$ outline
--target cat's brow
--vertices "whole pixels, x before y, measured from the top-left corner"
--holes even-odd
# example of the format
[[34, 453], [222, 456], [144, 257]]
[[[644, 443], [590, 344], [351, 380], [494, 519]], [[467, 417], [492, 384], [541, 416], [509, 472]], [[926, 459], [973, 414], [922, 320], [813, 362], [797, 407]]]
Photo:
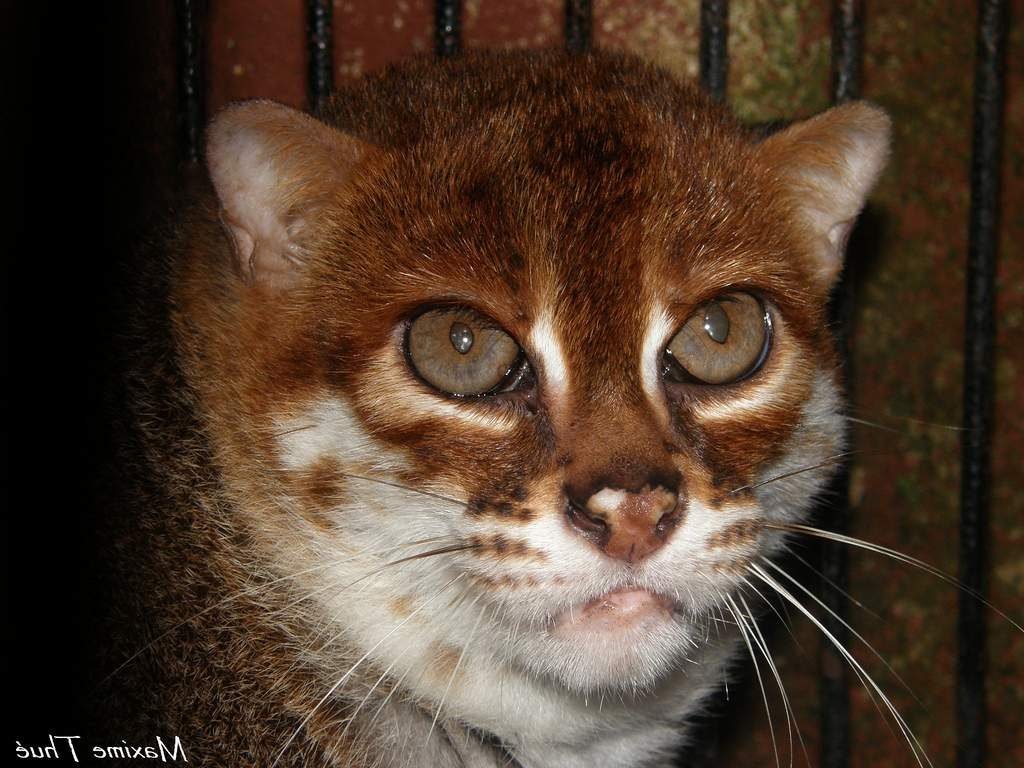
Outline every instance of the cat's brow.
[[640, 370], [640, 378], [647, 398], [656, 413], [667, 416], [661, 385], [661, 365], [665, 346], [673, 329], [673, 322], [661, 304], [656, 302], [649, 313], [643, 340], [641, 358], [639, 362]]
[[565, 398], [570, 385], [568, 370], [560, 341], [550, 314], [546, 312], [536, 320], [529, 334], [529, 344], [540, 364], [540, 375], [547, 391], [556, 402]]

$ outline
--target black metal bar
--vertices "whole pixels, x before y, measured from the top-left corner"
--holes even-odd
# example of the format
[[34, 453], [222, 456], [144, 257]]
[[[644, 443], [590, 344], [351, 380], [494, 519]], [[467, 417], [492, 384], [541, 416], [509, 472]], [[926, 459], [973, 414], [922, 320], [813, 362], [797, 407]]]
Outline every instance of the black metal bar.
[[[701, 0], [700, 8], [699, 77], [701, 87], [714, 101], [722, 103], [725, 99], [728, 69], [728, 0]], [[699, 755], [694, 755], [700, 765], [719, 765], [719, 747], [721, 740], [721, 727], [716, 724], [708, 729], [708, 738]]]
[[437, 55], [445, 57], [456, 55], [461, 51], [461, 0], [436, 0], [435, 13], [435, 50]]
[[202, 0], [176, 0], [175, 7], [177, 29], [178, 79], [178, 112], [180, 155], [186, 162], [194, 163], [199, 161], [202, 150], [202, 140], [205, 123], [205, 95], [203, 73], [203, 23], [206, 3]]
[[[1004, 92], [1004, 74], [1008, 4], [1003, 0], [982, 0], [979, 7], [976, 56], [967, 273], [963, 409], [963, 434], [961, 444], [961, 506], [959, 579], [966, 589], [982, 595], [985, 589], [986, 544], [988, 523], [991, 424], [993, 408], [993, 358], [995, 285], [1000, 199], [1000, 170]], [[962, 592], [959, 602], [956, 708], [957, 722], [957, 768], [981, 768], [985, 763], [985, 617], [983, 604], [976, 598]]]
[[[822, 768], [847, 768], [850, 761], [851, 736], [850, 725], [849, 672], [845, 660], [831, 643], [822, 643], [819, 660], [820, 671], [819, 686], [821, 740], [819, 761]], [[832, 47], [831, 66], [833, 103], [838, 104], [860, 97], [864, 21], [862, 0], [832, 0]], [[848, 559], [846, 547], [833, 542], [822, 542], [820, 599], [830, 609], [823, 618], [825, 629], [845, 647], [849, 645], [849, 631], [844, 623], [848, 613], [848, 604], [844, 596], [848, 583]], [[852, 397], [853, 370], [849, 342], [854, 306], [854, 254], [852, 246], [841, 279], [834, 295], [831, 309], [837, 342], [843, 361], [847, 397]], [[830, 496], [833, 500], [826, 509], [828, 528], [842, 534], [849, 530], [849, 466], [842, 466], [833, 482]]]
[[588, 0], [566, 0], [565, 6], [566, 10], [565, 21], [565, 41], [568, 52], [575, 54], [585, 53], [590, 50], [592, 43], [592, 3]]
[[840, 104], [860, 97], [863, 51], [863, 0], [835, 0], [833, 4], [832, 19], [832, 55], [831, 59], [832, 93], [834, 103]]
[[331, 0], [307, 0], [307, 39], [309, 60], [308, 65], [308, 97], [311, 110], [317, 112], [321, 110], [333, 89], [333, 63], [332, 4]]
[[700, 47], [699, 51], [700, 81], [701, 85], [715, 101], [722, 102], [725, 98], [728, 69], [728, 0], [702, 0], [700, 12]]

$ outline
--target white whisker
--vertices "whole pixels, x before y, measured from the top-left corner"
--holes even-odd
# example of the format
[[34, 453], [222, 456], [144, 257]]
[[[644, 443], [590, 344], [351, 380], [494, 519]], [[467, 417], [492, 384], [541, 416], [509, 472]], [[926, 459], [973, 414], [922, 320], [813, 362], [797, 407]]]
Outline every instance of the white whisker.
[[738, 598], [746, 610], [753, 635], [776, 682], [784, 707], [787, 723], [787, 732], [789, 743], [790, 766], [792, 766], [794, 753], [793, 746], [793, 729], [795, 728], [798, 740], [808, 766], [811, 765], [804, 741], [784, 684], [772, 657], [766, 640], [751, 610], [744, 597], [740, 594]]
[[761, 692], [763, 701], [765, 707], [775, 760], [777, 768], [781, 767], [769, 701], [758, 661], [755, 654], [746, 625], [739, 611], [738, 607], [730, 595], [719, 594], [734, 617], [751, 659], [754, 665], [755, 672]]
[[886, 556], [924, 571], [950, 584], [973, 597], [1009, 623], [1019, 631], [1024, 633], [1024, 628], [1009, 616], [991, 603], [975, 590], [965, 585], [952, 576], [922, 560], [887, 547], [860, 539], [802, 524], [765, 522], [765, 527], [788, 532], [805, 534], [832, 541], [838, 542]]
[[[281, 576], [264, 583], [258, 584], [234, 593], [216, 602], [180, 621], [160, 634], [126, 659], [107, 675], [96, 685], [97, 689], [101, 687], [136, 659], [159, 642], [186, 625], [210, 612], [228, 605], [237, 600], [263, 592], [281, 583], [356, 560], [361, 557], [365, 557], [368, 553], [358, 553], [344, 558], [333, 559], [299, 571]], [[449, 537], [434, 537], [392, 546], [369, 555], [377, 556], [409, 547], [438, 541]]]
[[399, 659], [396, 657], [381, 674], [369, 689], [350, 716], [349, 715], [348, 721], [339, 738], [340, 743], [345, 743], [345, 737], [356, 720], [359, 713], [374, 692], [388, 675]]
[[760, 558], [762, 562], [769, 566], [793, 584], [840, 623], [858, 640], [869, 649], [872, 653], [901, 684], [908, 693], [921, 705], [920, 700], [909, 686], [877, 650], [858, 632], [846, 621], [831, 609], [821, 600], [778, 565], [766, 558]]
[[856, 598], [829, 578], [805, 558], [791, 550], [788, 554], [796, 559], [807, 568], [814, 573], [826, 583], [838, 592], [851, 603], [871, 616], [876, 619], [881, 620], [881, 616]]
[[839, 453], [829, 456], [818, 463], [782, 473], [758, 482], [745, 485], [728, 491], [726, 495], [734, 495], [742, 492], [756, 489], [781, 480], [840, 463], [847, 458], [863, 451], [853, 450]]
[[742, 583], [760, 597], [762, 600], [779, 620], [784, 627], [798, 649], [803, 650], [791, 627], [788, 617], [784, 617], [768, 597], [762, 593], [760, 589], [746, 577], [741, 577]]
[[405, 680], [412, 668], [411, 666], [403, 673], [393, 685], [390, 690], [369, 720], [368, 727], [373, 725], [396, 691], [401, 689]]
[[805, 615], [824, 635], [846, 660], [862, 677], [862, 681], [869, 685], [879, 697], [900, 729], [920, 768], [926, 763], [933, 768], [931, 761], [917, 737], [888, 697], [855, 658], [821, 622], [818, 618], [797, 600], [788, 590], [757, 564], [751, 564], [748, 569]]

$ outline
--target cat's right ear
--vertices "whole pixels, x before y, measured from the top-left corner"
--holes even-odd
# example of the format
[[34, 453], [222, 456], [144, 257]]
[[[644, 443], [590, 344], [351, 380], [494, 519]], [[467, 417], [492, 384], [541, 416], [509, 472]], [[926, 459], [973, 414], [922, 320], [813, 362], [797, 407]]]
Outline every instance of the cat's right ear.
[[762, 160], [774, 170], [810, 237], [815, 251], [814, 274], [824, 290], [831, 289], [841, 271], [847, 238], [888, 158], [891, 129], [890, 119], [880, 108], [865, 102], [851, 102], [831, 109], [811, 119], [796, 123], [764, 140], [757, 150]]
[[277, 288], [294, 284], [304, 262], [304, 238], [312, 218], [328, 196], [348, 179], [359, 162], [371, 151], [370, 146], [299, 111], [271, 101], [260, 100], [234, 104], [221, 111], [208, 128], [206, 151], [207, 166], [219, 201], [222, 221], [232, 242], [238, 269], [247, 281]]

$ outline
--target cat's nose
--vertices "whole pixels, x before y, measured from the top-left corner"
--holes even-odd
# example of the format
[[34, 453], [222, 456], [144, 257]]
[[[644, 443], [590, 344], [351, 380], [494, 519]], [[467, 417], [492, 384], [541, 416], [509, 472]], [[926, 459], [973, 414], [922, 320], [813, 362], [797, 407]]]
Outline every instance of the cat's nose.
[[682, 507], [678, 493], [660, 485], [655, 487], [645, 486], [636, 492], [613, 488], [603, 488], [584, 499], [574, 498], [570, 493], [567, 508], [567, 518], [574, 531], [591, 541], [609, 557], [632, 564], [640, 561], [662, 547], [680, 519]]

